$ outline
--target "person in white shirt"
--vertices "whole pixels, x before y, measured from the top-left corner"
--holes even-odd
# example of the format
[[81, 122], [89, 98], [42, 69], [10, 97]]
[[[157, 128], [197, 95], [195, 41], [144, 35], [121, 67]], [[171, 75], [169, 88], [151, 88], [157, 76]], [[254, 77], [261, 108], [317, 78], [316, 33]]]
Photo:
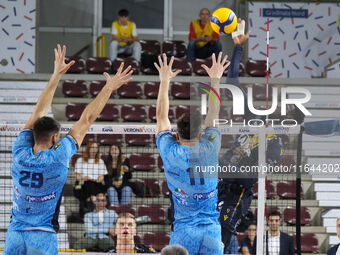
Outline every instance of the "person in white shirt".
[[294, 255], [295, 251], [294, 252], [293, 238], [285, 233], [280, 231], [279, 232], [279, 228], [281, 223], [281, 216], [280, 212], [276, 211], [272, 211], [268, 216], [268, 221], [269, 231], [266, 231], [266, 254], [269, 255]]
[[106, 189], [103, 184], [104, 180], [104, 176], [106, 173], [106, 167], [104, 161], [100, 158], [99, 147], [97, 143], [93, 142], [89, 142], [87, 145], [82, 157], [78, 158], [75, 165], [76, 180], [75, 193], [76, 197], [80, 200], [80, 209], [79, 213], [81, 217], [83, 216], [86, 211], [91, 210], [93, 205], [91, 205], [95, 200], [95, 196], [99, 193], [105, 193]]
[[127, 9], [123, 9], [118, 12], [118, 19], [112, 23], [111, 29], [112, 37], [112, 41], [110, 45], [110, 56], [111, 60], [115, 60], [118, 54], [123, 54], [132, 55], [132, 57], [138, 61], [140, 61], [141, 55], [141, 45], [140, 45], [137, 33], [136, 24], [129, 20], [129, 13]]
[[[340, 255], [340, 244], [338, 244], [334, 246], [327, 251], [327, 255]], [[338, 217], [336, 223], [337, 236], [340, 240], [340, 217]]]

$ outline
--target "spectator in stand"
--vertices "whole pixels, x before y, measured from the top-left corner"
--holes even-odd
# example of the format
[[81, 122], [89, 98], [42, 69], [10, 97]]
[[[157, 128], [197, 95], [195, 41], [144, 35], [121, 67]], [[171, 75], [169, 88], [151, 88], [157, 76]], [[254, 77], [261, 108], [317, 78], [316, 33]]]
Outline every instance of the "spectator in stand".
[[131, 198], [132, 191], [131, 184], [128, 180], [132, 178], [132, 175], [130, 169], [129, 159], [123, 156], [121, 149], [118, 145], [111, 145], [109, 155], [106, 160], [107, 175], [105, 175], [105, 184], [107, 188], [107, 192], [109, 199], [110, 206], [120, 204], [128, 204]]
[[266, 231], [266, 254], [270, 255], [274, 255], [278, 254], [283, 255], [293, 255], [295, 254], [293, 242], [293, 238], [287, 234], [283, 232], [279, 231], [279, 229], [281, 222], [281, 216], [280, 212], [274, 211], [270, 213], [268, 217], [268, 221], [269, 231]]
[[95, 249], [99, 249], [103, 251], [114, 245], [114, 241], [110, 236], [114, 235], [114, 225], [117, 219], [117, 215], [114, 210], [109, 210], [106, 208], [107, 202], [106, 196], [102, 193], [96, 194], [95, 206], [95, 210], [91, 212], [86, 213], [84, 218], [85, 224], [85, 237], [80, 238], [75, 245], [75, 249], [88, 249], [86, 250]]
[[137, 235], [136, 222], [135, 217], [129, 213], [119, 213], [115, 228], [113, 232], [117, 239], [115, 246], [110, 248], [107, 252], [110, 253], [124, 254], [127, 253], [156, 253], [156, 251], [151, 247], [141, 244], [136, 244], [133, 238]]
[[192, 21], [190, 25], [189, 42], [187, 52], [187, 59], [192, 62], [197, 58], [204, 59], [210, 57], [214, 52], [216, 57], [222, 50], [222, 46], [219, 40], [219, 35], [212, 30], [210, 23], [210, 12], [208, 8], [204, 8], [200, 10], [199, 19]]
[[79, 199], [80, 203], [79, 216], [83, 217], [85, 212], [92, 211], [94, 202], [97, 194], [106, 192], [105, 186], [103, 185], [104, 179], [104, 175], [107, 173], [104, 161], [100, 157], [99, 148], [97, 142], [89, 142], [87, 145], [82, 157], [78, 158], [75, 165], [76, 181], [76, 185], [74, 190], [75, 196]]
[[141, 46], [138, 38], [137, 31], [135, 23], [129, 20], [129, 13], [127, 9], [123, 9], [118, 12], [118, 19], [112, 23], [111, 29], [112, 37], [112, 41], [110, 45], [110, 56], [111, 60], [115, 60], [118, 54], [126, 54], [130, 55], [138, 61], [140, 61], [141, 55]]
[[244, 238], [241, 242], [241, 253], [245, 255], [255, 255], [256, 253], [256, 235], [257, 227], [256, 223], [252, 222], [248, 225], [247, 232], [247, 234], [248, 236]]
[[[338, 244], [334, 246], [327, 251], [327, 255], [336, 255], [340, 254], [340, 244]], [[337, 232], [337, 236], [340, 240], [340, 218], [337, 218], [336, 225]]]

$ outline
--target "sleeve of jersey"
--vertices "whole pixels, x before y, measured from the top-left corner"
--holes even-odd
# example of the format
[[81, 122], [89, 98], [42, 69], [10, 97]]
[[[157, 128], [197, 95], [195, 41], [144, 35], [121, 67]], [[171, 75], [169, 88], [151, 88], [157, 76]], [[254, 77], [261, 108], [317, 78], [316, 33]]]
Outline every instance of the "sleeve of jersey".
[[12, 147], [12, 152], [14, 156], [15, 154], [18, 150], [19, 149], [26, 147], [31, 147], [34, 145], [34, 141], [33, 132], [31, 129], [26, 129], [22, 131], [21, 131], [15, 140]]
[[69, 165], [69, 161], [74, 154], [78, 149], [78, 145], [76, 141], [71, 135], [68, 135], [58, 141], [54, 146], [53, 149], [55, 152], [55, 156], [56, 160], [68, 167]]
[[165, 131], [161, 132], [157, 135], [156, 142], [157, 147], [162, 158], [166, 156], [170, 151], [171, 150], [171, 146], [177, 143], [170, 131]]
[[220, 131], [216, 128], [212, 128], [210, 127], [205, 129], [205, 132], [203, 136], [201, 141], [204, 143], [208, 144], [208, 146], [212, 146], [211, 147], [214, 151], [218, 153], [220, 149], [221, 145], [221, 135]]

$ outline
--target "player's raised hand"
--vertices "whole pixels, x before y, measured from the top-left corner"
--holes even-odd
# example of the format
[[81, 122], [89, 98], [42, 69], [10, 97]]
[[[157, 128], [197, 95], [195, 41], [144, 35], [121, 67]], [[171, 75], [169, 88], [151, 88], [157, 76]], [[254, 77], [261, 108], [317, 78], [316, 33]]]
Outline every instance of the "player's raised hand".
[[228, 66], [229, 66], [230, 62], [226, 62], [226, 61], [228, 57], [227, 54], [222, 60], [222, 52], [220, 52], [218, 56], [217, 62], [216, 60], [214, 52], [212, 55], [212, 65], [209, 69], [206, 65], [201, 65], [208, 74], [210, 78], [221, 78], [221, 77]]
[[61, 47], [58, 43], [57, 48], [58, 49], [54, 49], [55, 56], [54, 67], [54, 74], [58, 75], [62, 75], [66, 73], [69, 68], [76, 62], [73, 60], [67, 64], [65, 63], [66, 47], [64, 44], [62, 50]]
[[245, 34], [244, 35], [245, 25], [245, 21], [239, 18], [238, 21], [237, 29], [232, 33], [232, 37], [235, 45], [241, 45], [248, 40], [250, 33], [250, 31], [249, 31]]
[[133, 71], [130, 65], [124, 70], [123, 71], [124, 63], [121, 63], [120, 67], [118, 69], [116, 74], [112, 77], [107, 73], [105, 72], [103, 73], [106, 78], [106, 85], [110, 85], [109, 86], [112, 90], [112, 91], [116, 90], [124, 84], [128, 82], [132, 81], [132, 79], [130, 76], [132, 75]]
[[167, 64], [167, 57], [165, 53], [164, 52], [162, 56], [163, 58], [162, 60], [161, 56], [158, 56], [159, 64], [155, 63], [154, 64], [159, 73], [160, 81], [169, 81], [175, 77], [183, 70], [177, 70], [174, 72], [172, 71], [172, 67], [174, 59], [173, 55], [170, 60], [169, 64]]

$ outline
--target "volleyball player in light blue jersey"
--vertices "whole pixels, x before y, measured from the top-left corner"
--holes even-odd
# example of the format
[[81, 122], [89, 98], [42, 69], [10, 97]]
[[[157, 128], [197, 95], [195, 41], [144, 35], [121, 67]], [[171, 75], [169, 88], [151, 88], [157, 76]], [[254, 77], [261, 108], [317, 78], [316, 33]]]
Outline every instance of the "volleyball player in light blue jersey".
[[[212, 254], [216, 255], [223, 254], [223, 249], [221, 239], [221, 228], [218, 220], [219, 216], [217, 209], [217, 173], [211, 174], [207, 171], [208, 167], [216, 167], [218, 164], [218, 155], [221, 144], [221, 135], [218, 129], [214, 125], [214, 120], [218, 119], [219, 111], [219, 104], [214, 104], [212, 98], [209, 98], [207, 115], [205, 121], [205, 130], [203, 135], [200, 133], [201, 129], [201, 117], [199, 113], [191, 115], [187, 113], [180, 117], [177, 123], [178, 132], [176, 140], [170, 132], [171, 128], [170, 122], [168, 118], [169, 104], [168, 92], [170, 81], [181, 71], [172, 72], [173, 57], [167, 65], [167, 57], [163, 53], [163, 60], [159, 56], [159, 65], [155, 64], [160, 76], [160, 87], [157, 101], [156, 118], [157, 120], [156, 141], [163, 163], [168, 186], [170, 191], [170, 197], [174, 213], [174, 220], [171, 233], [170, 244], [178, 244], [183, 246], [188, 250], [190, 255], [205, 254]], [[214, 53], [212, 57], [212, 68], [202, 65], [211, 78], [211, 86], [219, 93], [217, 86], [224, 70], [228, 67], [229, 63], [226, 63], [227, 55], [222, 59], [222, 51], [218, 57], [217, 62]]]
[[62, 76], [74, 62], [65, 65], [66, 46], [54, 50], [55, 54], [54, 71], [48, 84], [41, 95], [30, 118], [25, 125], [23, 130], [16, 139], [12, 147], [13, 163], [12, 169], [13, 187], [13, 204], [11, 220], [7, 231], [4, 255], [22, 255], [26, 254], [35, 255], [46, 254], [50, 255], [58, 254], [57, 232], [59, 228], [58, 219], [59, 211], [62, 195], [62, 191], [68, 175], [69, 160], [80, 146], [89, 127], [98, 116], [109, 99], [112, 92], [130, 80], [129, 77], [132, 73], [130, 66], [123, 71], [123, 63], [119, 68], [116, 75], [111, 78], [108, 74], [104, 73], [107, 81], [104, 87], [94, 100], [86, 107], [80, 118], [71, 129], [68, 135], [60, 140], [60, 124], [52, 118], [45, 116], [50, 108], [55, 91]]

